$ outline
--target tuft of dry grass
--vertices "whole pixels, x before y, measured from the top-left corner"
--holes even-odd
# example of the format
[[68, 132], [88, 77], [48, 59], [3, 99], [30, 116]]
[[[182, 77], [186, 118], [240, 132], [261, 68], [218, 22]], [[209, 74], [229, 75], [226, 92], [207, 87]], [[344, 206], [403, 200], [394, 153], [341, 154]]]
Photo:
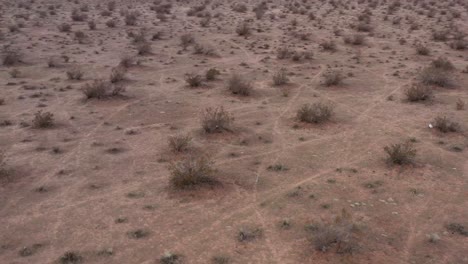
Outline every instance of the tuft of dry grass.
[[302, 122], [320, 124], [318, 123], [323, 123], [330, 120], [333, 115], [333, 107], [331, 104], [322, 102], [317, 102], [313, 104], [306, 104], [301, 107], [297, 112], [297, 118]]
[[226, 131], [232, 131], [232, 124], [234, 119], [230, 113], [228, 113], [222, 106], [215, 108], [209, 108], [205, 109], [202, 115], [201, 121], [203, 130], [207, 133], [220, 133]]
[[196, 74], [192, 73], [189, 73], [185, 75], [185, 80], [188, 85], [193, 88], [198, 87], [200, 87], [203, 83], [203, 79], [201, 75]]
[[170, 148], [175, 152], [181, 152], [185, 151], [189, 148], [192, 138], [188, 135], [177, 135], [169, 137], [168, 142]]
[[406, 143], [401, 143], [389, 145], [384, 147], [384, 150], [387, 155], [387, 160], [390, 164], [397, 165], [404, 165], [413, 163], [417, 152], [413, 147], [411, 143], [409, 142], [404, 142]]

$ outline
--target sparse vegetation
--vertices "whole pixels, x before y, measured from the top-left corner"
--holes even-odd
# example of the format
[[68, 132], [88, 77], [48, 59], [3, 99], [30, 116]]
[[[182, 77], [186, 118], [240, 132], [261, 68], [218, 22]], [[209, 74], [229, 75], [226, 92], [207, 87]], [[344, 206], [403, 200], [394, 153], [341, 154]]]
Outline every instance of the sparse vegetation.
[[408, 101], [411, 102], [417, 102], [430, 100], [433, 96], [433, 92], [431, 88], [422, 84], [417, 83], [419, 84], [414, 84], [405, 90], [405, 95]]
[[214, 176], [215, 171], [212, 166], [214, 165], [208, 158], [201, 156], [190, 156], [184, 158], [181, 160], [172, 164], [169, 169], [171, 174], [171, 178], [170, 181], [172, 186], [177, 189], [185, 189], [192, 188], [196, 186], [205, 185], [212, 185], [216, 183]]
[[417, 151], [415, 150], [410, 142], [406, 142], [404, 143], [392, 144], [388, 146], [384, 147], [384, 150], [387, 155], [387, 161], [391, 164], [400, 165], [404, 165], [413, 163], [416, 156]]
[[39, 111], [37, 112], [36, 112], [33, 120], [32, 123], [33, 128], [48, 128], [53, 126], [54, 124], [53, 114], [49, 112], [45, 112]]
[[252, 84], [239, 75], [237, 74], [233, 74], [228, 80], [227, 87], [230, 92], [237, 95], [247, 96], [251, 94], [253, 89]]
[[66, 73], [69, 80], [81, 80], [84, 74], [82, 70], [81, 69], [77, 67], [72, 67], [74, 68], [69, 69]]
[[341, 72], [334, 70], [329, 70], [322, 75], [323, 79], [323, 84], [326, 86], [336, 86], [341, 84], [344, 79], [344, 77], [341, 73]]
[[83, 258], [79, 253], [71, 251], [66, 251], [63, 256], [61, 256], [59, 260], [60, 264], [73, 264], [82, 263], [83, 259]]
[[206, 80], [211, 81], [215, 80], [221, 73], [220, 71], [215, 68], [210, 68], [206, 73], [205, 75], [206, 79]]
[[222, 107], [215, 108], [208, 108], [203, 112], [201, 121], [203, 129], [206, 133], [218, 133], [228, 131], [232, 131], [232, 124], [234, 120], [230, 113], [229, 113]]
[[316, 103], [310, 104], [306, 104], [304, 105], [298, 110], [297, 115], [298, 120], [302, 122], [319, 124], [330, 120], [333, 114], [333, 109], [332, 105], [328, 103], [318, 102]]
[[188, 149], [190, 145], [192, 138], [188, 135], [177, 135], [169, 137], [169, 140], [168, 140], [170, 148], [175, 152], [182, 152]]
[[192, 73], [190, 73], [185, 75], [185, 80], [187, 84], [191, 87], [199, 87], [203, 84], [203, 80], [202, 76]]
[[289, 82], [289, 78], [287, 77], [287, 73], [285, 68], [281, 68], [280, 70], [273, 75], [273, 83], [275, 86], [279, 86], [287, 84]]
[[440, 131], [440, 132], [445, 133], [453, 132], [457, 132], [460, 130], [460, 126], [458, 123], [451, 120], [448, 117], [444, 116], [439, 116], [435, 118], [434, 123], [434, 127]]

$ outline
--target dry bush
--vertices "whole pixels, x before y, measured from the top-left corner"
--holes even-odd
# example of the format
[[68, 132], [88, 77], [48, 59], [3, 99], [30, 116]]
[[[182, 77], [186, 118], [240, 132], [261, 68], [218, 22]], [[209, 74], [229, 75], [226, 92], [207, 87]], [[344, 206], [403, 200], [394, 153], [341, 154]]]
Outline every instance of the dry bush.
[[232, 8], [232, 10], [236, 12], [243, 13], [247, 12], [248, 9], [246, 5], [244, 4], [235, 4]]
[[134, 57], [130, 55], [124, 55], [121, 59], [119, 63], [119, 65], [120, 67], [129, 68], [134, 65], [135, 61]]
[[421, 55], [426, 56], [430, 54], [430, 49], [425, 46], [421, 44], [418, 44], [416, 47], [416, 51], [418, 55]]
[[373, 26], [367, 23], [361, 22], [356, 25], [356, 30], [360, 32], [369, 32], [373, 31]]
[[96, 22], [93, 20], [89, 21], [88, 22], [88, 26], [90, 30], [96, 30]]
[[330, 120], [334, 113], [333, 112], [333, 107], [331, 104], [327, 103], [319, 102], [315, 102], [317, 103], [303, 105], [297, 112], [297, 116], [298, 120], [302, 122], [320, 124], [318, 123], [323, 123]]
[[202, 76], [192, 73], [190, 73], [185, 75], [185, 80], [190, 87], [199, 87], [203, 84], [203, 80]]
[[272, 78], [273, 78], [273, 83], [275, 86], [279, 86], [287, 84], [289, 82], [289, 78], [287, 76], [287, 72], [285, 68], [281, 68], [279, 71], [274, 74]]
[[207, 133], [220, 133], [226, 131], [232, 131], [232, 124], [234, 120], [230, 113], [228, 113], [223, 107], [211, 108], [212, 107], [205, 109], [202, 115], [201, 121], [203, 130]]
[[447, 71], [450, 71], [455, 69], [454, 65], [446, 58], [442, 57], [440, 57], [431, 62], [431, 67], [432, 66], [435, 68]]
[[252, 85], [250, 81], [244, 79], [241, 75], [237, 74], [233, 74], [229, 79], [227, 83], [227, 87], [229, 91], [234, 94], [239, 95], [247, 96], [250, 95], [253, 89]]
[[465, 106], [465, 102], [461, 99], [459, 98], [456, 103], [456, 110], [460, 110], [458, 111], [464, 110]]
[[74, 31], [74, 36], [76, 40], [79, 40], [77, 41], [81, 44], [83, 44], [85, 40], [87, 37], [85, 33], [81, 31], [76, 31], [75, 33]]
[[177, 189], [185, 189], [192, 188], [196, 186], [207, 184], [211, 185], [216, 183], [216, 180], [213, 178], [215, 170], [212, 168], [213, 164], [210, 160], [205, 157], [201, 156], [189, 156], [171, 165], [169, 168], [171, 175], [170, 182], [173, 187]]
[[71, 30], [71, 25], [67, 23], [63, 23], [57, 26], [57, 27], [60, 32], [70, 32]]
[[159, 259], [159, 263], [162, 264], [182, 264], [182, 256], [173, 253], [167, 252]]
[[384, 150], [387, 155], [387, 161], [391, 164], [398, 165], [402, 165], [414, 163], [413, 162], [417, 152], [413, 147], [410, 142], [406, 142], [404, 143], [392, 144], [392, 145], [384, 147]]
[[459, 50], [464, 50], [468, 48], [468, 43], [467, 41], [462, 39], [457, 39], [459, 40], [455, 40], [449, 44], [452, 49]]
[[208, 27], [211, 21], [211, 17], [204, 17], [206, 18], [202, 18], [200, 21], [201, 28], [202, 27]]
[[59, 262], [61, 264], [75, 264], [82, 263], [83, 259], [83, 257], [76, 252], [68, 251], [69, 252], [65, 252], [63, 256], [60, 257]]
[[285, 47], [282, 47], [277, 50], [277, 58], [281, 60], [281, 59], [285, 59], [290, 58], [293, 53], [289, 48]]
[[458, 123], [451, 120], [448, 117], [444, 116], [439, 116], [435, 118], [434, 123], [434, 127], [443, 133], [453, 132], [457, 132], [460, 130], [460, 126]]
[[188, 49], [187, 48], [195, 43], [195, 39], [192, 34], [188, 33], [187, 33], [180, 36], [180, 43], [184, 50]]
[[17, 69], [12, 69], [9, 73], [12, 78], [18, 78], [20, 76], [21, 72]]
[[86, 20], [88, 16], [87, 15], [82, 13], [76, 9], [74, 9], [71, 14], [71, 17], [73, 21], [81, 22]]
[[125, 15], [125, 24], [128, 26], [135, 26], [137, 23], [137, 19], [139, 15], [138, 12], [130, 12]]
[[340, 85], [344, 79], [344, 77], [341, 73], [341, 72], [333, 70], [329, 70], [322, 75], [323, 80], [323, 84], [326, 86], [331, 86]]
[[340, 216], [337, 216], [332, 223], [325, 223], [309, 228], [311, 232], [310, 240], [315, 250], [323, 252], [326, 252], [334, 248], [336, 253], [341, 254], [352, 254], [359, 250], [360, 246], [358, 236], [360, 232], [358, 225], [354, 223], [351, 216], [347, 211], [343, 209]]
[[447, 30], [435, 30], [432, 32], [432, 36], [433, 40], [438, 41], [446, 41], [448, 39], [449, 33]]
[[82, 70], [81, 69], [77, 67], [74, 67], [70, 69], [66, 72], [66, 74], [69, 80], [81, 80], [84, 74]]
[[413, 84], [413, 85], [406, 89], [405, 91], [405, 95], [408, 101], [413, 102], [426, 101], [432, 99], [433, 95], [433, 92], [431, 88], [427, 86], [420, 84]]
[[251, 31], [250, 25], [247, 22], [243, 22], [239, 24], [236, 29], [236, 33], [240, 36], [246, 36], [250, 35]]
[[352, 34], [354, 35], [349, 35], [344, 37], [344, 41], [346, 44], [357, 45], [363, 45], [365, 42], [365, 35], [359, 34]]
[[204, 44], [196, 43], [194, 47], [194, 54], [204, 55], [209, 56], [217, 56], [217, 54], [214, 47], [213, 46]]
[[22, 56], [20, 52], [16, 50], [5, 48], [2, 55], [2, 62], [4, 66], [12, 66], [17, 64], [21, 62], [21, 60]]
[[337, 50], [337, 47], [334, 41], [332, 40], [324, 40], [326, 41], [322, 41], [319, 45], [323, 50], [334, 52]]
[[103, 99], [108, 96], [108, 92], [111, 88], [111, 84], [109, 82], [102, 80], [94, 80], [93, 83], [89, 83], [84, 85], [85, 86], [81, 89], [87, 99]]
[[150, 43], [148, 42], [141, 42], [136, 44], [136, 47], [138, 55], [146, 55], [151, 54], [152, 51], [152, 47]]
[[117, 25], [117, 21], [115, 19], [111, 19], [109, 20], [105, 23], [108, 28], [115, 28]]
[[422, 83], [426, 85], [434, 85], [442, 87], [450, 87], [454, 86], [454, 81], [452, 76], [449, 72], [439, 68], [432, 66], [430, 66], [423, 69], [420, 74], [419, 77]]
[[188, 149], [190, 145], [192, 138], [188, 135], [177, 135], [169, 137], [168, 142], [170, 148], [175, 152], [182, 152]]
[[45, 112], [39, 111], [37, 112], [36, 112], [33, 120], [32, 123], [33, 128], [48, 128], [53, 126], [54, 124], [53, 114], [49, 112]]
[[215, 68], [210, 68], [206, 73], [205, 75], [206, 79], [206, 80], [211, 81], [215, 80], [217, 77], [217, 76], [221, 74], [221, 72]]
[[114, 67], [111, 71], [110, 78], [110, 82], [113, 83], [117, 83], [122, 81], [125, 80], [125, 76], [127, 71], [125, 67], [117, 66], [118, 67]]

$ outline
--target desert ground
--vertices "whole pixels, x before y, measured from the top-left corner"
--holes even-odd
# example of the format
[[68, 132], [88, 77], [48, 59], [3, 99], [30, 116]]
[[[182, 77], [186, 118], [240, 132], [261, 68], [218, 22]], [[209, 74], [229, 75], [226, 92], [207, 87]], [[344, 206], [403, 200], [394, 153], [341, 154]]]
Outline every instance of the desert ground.
[[429, 1], [425, 0], [355, 0], [181, 1], [0, 0], [0, 263], [166, 263], [270, 263], [468, 264], [468, 105], [468, 0]]

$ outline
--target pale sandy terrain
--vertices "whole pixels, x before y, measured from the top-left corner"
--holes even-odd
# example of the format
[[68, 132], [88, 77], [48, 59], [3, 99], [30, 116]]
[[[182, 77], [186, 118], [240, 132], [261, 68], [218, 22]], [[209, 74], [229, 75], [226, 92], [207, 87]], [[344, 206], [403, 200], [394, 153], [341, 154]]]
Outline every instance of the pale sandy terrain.
[[[0, 147], [4, 157], [0, 170], [0, 263], [315, 263], [468, 264], [468, 105], [468, 49], [451, 49], [458, 36], [460, 46], [468, 39], [459, 36], [468, 33], [468, 1], [463, 1], [394, 1], [268, 1], [261, 20], [252, 11], [261, 1], [117, 1], [115, 9], [104, 16], [109, 2], [88, 0], [64, 1], [52, 0], [14, 1], [0, 0], [0, 21], [2, 60], [13, 51], [21, 55], [20, 61], [0, 66]], [[201, 185], [181, 190], [171, 185], [170, 165], [189, 157], [206, 155], [213, 162], [215, 185]], [[434, 92], [432, 97], [422, 102], [408, 102], [405, 91], [420, 80], [421, 71], [439, 57], [447, 58], [455, 68], [445, 73], [454, 83], [449, 87], [421, 84]], [[121, 95], [86, 100], [83, 88], [97, 79], [106, 80], [125, 55], [135, 59], [118, 85], [126, 89]], [[232, 130], [220, 133], [205, 133], [200, 122], [204, 108], [223, 106], [234, 118]], [[303, 104], [321, 102], [333, 107], [334, 114], [329, 121], [318, 124], [303, 123], [295, 116]], [[344, 210], [353, 228], [340, 236], [343, 241], [331, 241], [323, 251], [317, 248], [316, 239], [321, 228], [338, 226], [335, 220]], [[383, 147], [407, 141], [418, 152], [410, 165], [391, 165]], [[227, 88], [227, 81], [234, 72], [250, 81], [253, 89], [249, 96], [234, 95]], [[190, 87], [184, 79], [189, 73], [202, 75], [210, 68], [217, 68], [221, 73], [215, 81], [203, 81], [202, 87]], [[197, 43], [212, 47], [213, 55], [194, 54], [195, 44], [182, 49], [180, 36], [191, 33]], [[167, 141], [174, 135], [191, 135], [189, 150], [174, 154]], [[33, 127], [34, 114], [39, 110], [54, 114], [52, 127], [38, 128]], [[457, 131], [444, 133], [428, 126], [443, 116], [458, 124]], [[137, 34], [141, 29], [151, 50], [148, 54], [138, 55], [130, 33]], [[278, 49], [285, 47], [291, 51], [308, 52], [311, 58], [278, 59]], [[324, 86], [324, 75], [331, 70], [347, 76], [340, 85]], [[357, 32], [358, 16], [368, 12], [370, 32]], [[282, 68], [287, 72], [289, 83], [275, 86], [271, 77]], [[362, 45], [345, 44], [343, 36], [366, 35]], [[432, 32], [447, 29], [447, 41], [434, 41]], [[245, 20], [249, 28], [249, 36], [239, 36], [235, 30]], [[69, 80], [67, 74], [73, 68], [83, 72], [82, 80]], [[125, 15], [136, 11], [136, 26], [125, 25]], [[322, 43], [331, 40], [336, 43], [336, 51], [324, 50]], [[72, 21], [72, 9], [87, 16], [83, 21]], [[418, 43], [431, 51], [427, 56], [416, 54]], [[241, 240], [242, 230], [254, 230], [252, 239]], [[59, 32], [58, 24], [71, 24], [71, 32]], [[247, 12], [235, 12], [235, 4], [245, 4]], [[169, 3], [165, 19], [156, 13]], [[112, 17], [118, 22], [114, 29], [105, 25]], [[192, 15], [190, 9], [200, 5], [206, 8]], [[341, 252], [340, 246], [352, 244], [352, 250]], [[211, 20], [203, 27], [199, 23], [210, 14]], [[97, 28], [91, 31], [87, 21], [96, 21]], [[76, 31], [82, 31], [86, 36], [77, 40]], [[151, 39], [156, 32], [162, 32], [160, 39]], [[171, 253], [173, 260], [161, 257]]]

